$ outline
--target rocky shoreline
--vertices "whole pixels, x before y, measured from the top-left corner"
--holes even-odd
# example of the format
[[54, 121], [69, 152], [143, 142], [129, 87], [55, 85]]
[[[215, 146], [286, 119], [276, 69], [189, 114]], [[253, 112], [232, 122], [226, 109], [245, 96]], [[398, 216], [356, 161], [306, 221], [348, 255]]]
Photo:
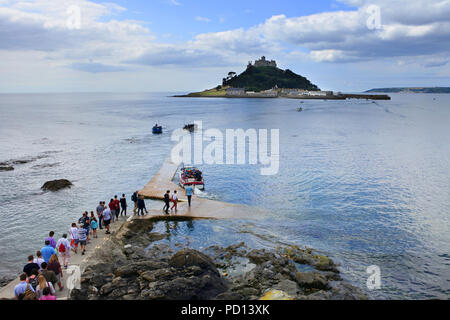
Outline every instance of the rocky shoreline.
[[[327, 257], [316, 254], [311, 249], [303, 249], [296, 246], [286, 246], [271, 250], [249, 248], [242, 242], [227, 247], [211, 246], [201, 252], [187, 247], [175, 249], [162, 241], [166, 236], [152, 231], [157, 219], [148, 220], [134, 220], [125, 223], [94, 253], [95, 257], [83, 273], [81, 279], [81, 288], [72, 290], [70, 299], [77, 300], [153, 300], [157, 299], [180, 300], [237, 300], [270, 299], [368, 299], [359, 289], [343, 281], [334, 262]], [[167, 217], [168, 220], [189, 220], [181, 217]]]

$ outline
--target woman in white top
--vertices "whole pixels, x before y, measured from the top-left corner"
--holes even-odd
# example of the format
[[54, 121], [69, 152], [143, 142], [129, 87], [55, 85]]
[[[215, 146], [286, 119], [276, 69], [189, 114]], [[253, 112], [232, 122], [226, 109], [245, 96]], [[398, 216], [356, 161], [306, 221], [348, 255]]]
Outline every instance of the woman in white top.
[[36, 293], [37, 299], [41, 298], [43, 294], [43, 290], [45, 287], [49, 287], [51, 294], [51, 295], [55, 295], [55, 291], [53, 286], [51, 282], [47, 282], [45, 277], [43, 275], [39, 275], [38, 280], [38, 285], [37, 285], [35, 293]]
[[78, 244], [79, 240], [78, 233], [78, 229], [76, 223], [72, 223], [72, 225], [69, 231], [71, 242], [70, 244], [75, 253], [76, 255], [77, 253]]
[[177, 192], [175, 189], [174, 192], [172, 195], [173, 206], [171, 207], [171, 211], [174, 207], [175, 209], [175, 213], [177, 210], [177, 203], [178, 199], [177, 196]]

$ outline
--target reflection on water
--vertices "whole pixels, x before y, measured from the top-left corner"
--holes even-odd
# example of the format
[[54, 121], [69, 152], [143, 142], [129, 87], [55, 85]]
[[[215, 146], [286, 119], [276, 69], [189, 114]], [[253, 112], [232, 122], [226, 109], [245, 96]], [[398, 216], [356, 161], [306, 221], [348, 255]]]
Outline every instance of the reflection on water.
[[[332, 257], [341, 264], [343, 277], [364, 290], [367, 278], [366, 267], [374, 264], [380, 266], [382, 274], [382, 289], [366, 292], [374, 298], [448, 298], [450, 294], [449, 248], [450, 238], [450, 149], [447, 144], [450, 139], [450, 95], [392, 95], [392, 101], [306, 101], [302, 104], [303, 112], [296, 112], [299, 101], [286, 99], [208, 99], [168, 98], [166, 94], [42, 94], [38, 95], [0, 95], [0, 162], [12, 160], [33, 160], [29, 162], [14, 164], [14, 171], [0, 172], [0, 224], [1, 274], [17, 274], [22, 268], [27, 256], [40, 248], [50, 228], [55, 230], [58, 238], [84, 210], [92, 211], [98, 202], [125, 193], [128, 200], [135, 190], [144, 186], [160, 166], [171, 150], [170, 132], [185, 125], [186, 118], [203, 121], [203, 128], [280, 129], [280, 170], [276, 176], [260, 176], [259, 166], [239, 165], [201, 165], [207, 188], [205, 197], [269, 209], [273, 214], [261, 220], [194, 221], [160, 222], [154, 225], [158, 232], [166, 235], [165, 242], [202, 249], [213, 245], [226, 246], [244, 241], [251, 247], [273, 247], [286, 243], [310, 246]], [[45, 181], [66, 178], [73, 182], [74, 187], [55, 193], [43, 192], [39, 189]], [[153, 135], [150, 130], [155, 121], [165, 127], [163, 135]], [[160, 203], [147, 200], [147, 207], [161, 208]]]

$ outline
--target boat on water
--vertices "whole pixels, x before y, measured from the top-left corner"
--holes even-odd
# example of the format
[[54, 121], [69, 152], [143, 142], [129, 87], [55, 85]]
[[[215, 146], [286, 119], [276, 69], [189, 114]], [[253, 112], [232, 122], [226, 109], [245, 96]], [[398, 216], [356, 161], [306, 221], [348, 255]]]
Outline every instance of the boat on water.
[[186, 166], [186, 168], [183, 164], [179, 172], [179, 179], [180, 185], [184, 188], [185, 186], [190, 185], [194, 188], [197, 188], [201, 190], [204, 190], [204, 182], [203, 178], [202, 173], [198, 168], [191, 166]]
[[188, 132], [193, 132], [197, 129], [197, 125], [195, 124], [187, 124], [182, 128], [185, 130], [190, 131]]
[[303, 111], [303, 108], [301, 107], [299, 107], [295, 109], [297, 110], [295, 111], [299, 112]]
[[154, 127], [153, 125], [152, 132], [154, 134], [162, 134], [162, 126], [158, 126], [156, 123]]

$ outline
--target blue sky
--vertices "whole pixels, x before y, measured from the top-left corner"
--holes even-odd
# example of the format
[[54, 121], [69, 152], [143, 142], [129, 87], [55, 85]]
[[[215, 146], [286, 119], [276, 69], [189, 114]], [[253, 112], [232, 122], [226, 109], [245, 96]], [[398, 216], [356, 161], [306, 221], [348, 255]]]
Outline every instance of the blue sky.
[[277, 1], [231, 0], [227, 1], [175, 0], [130, 1], [118, 0], [98, 1], [78, 0], [0, 0], [0, 92], [157, 91], [187, 92], [216, 86], [229, 71], [242, 72], [248, 61], [264, 56], [277, 60], [279, 67], [288, 68], [306, 77], [325, 90], [348, 91], [361, 91], [376, 87], [403, 86], [450, 86], [450, 0], [363, 0]]

